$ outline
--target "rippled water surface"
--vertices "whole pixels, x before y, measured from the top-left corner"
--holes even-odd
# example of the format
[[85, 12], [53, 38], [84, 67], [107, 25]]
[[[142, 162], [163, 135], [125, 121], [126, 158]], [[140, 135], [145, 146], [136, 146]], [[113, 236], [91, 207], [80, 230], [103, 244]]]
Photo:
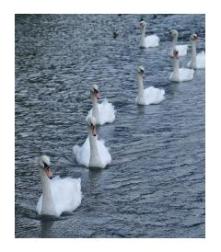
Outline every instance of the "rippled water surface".
[[[205, 15], [143, 15], [144, 19], [150, 23], [147, 33], [157, 33], [161, 40], [159, 48], [139, 49], [140, 32], [138, 24], [141, 15], [16, 15], [16, 82], [15, 86], [16, 140], [16, 185], [15, 189], [16, 215], [15, 237], [205, 237], [205, 162], [204, 135], [205, 77], [204, 70], [198, 70], [193, 81], [178, 84], [168, 82], [168, 76], [172, 69], [171, 59], [167, 56], [170, 43], [169, 30], [174, 27], [180, 31], [180, 42], [187, 43], [191, 33], [196, 32], [201, 36], [198, 45], [199, 51], [205, 48]], [[102, 98], [107, 97], [114, 105], [117, 111], [117, 116], [114, 123], [102, 126], [98, 130], [99, 135], [110, 149], [113, 161], [107, 169], [100, 171], [91, 171], [76, 163], [72, 151], [73, 144], [82, 144], [87, 136], [85, 118], [91, 106], [89, 90], [92, 84], [98, 84], [102, 93]], [[41, 193], [39, 171], [34, 159], [43, 153], [50, 155], [54, 174], [62, 176], [81, 177], [83, 197], [81, 206], [71, 214], [62, 216], [58, 219], [40, 219], [35, 212], [36, 203]], [[165, 89], [166, 98], [161, 104], [143, 107], [135, 104], [137, 88], [136, 67], [142, 63], [145, 68], [145, 86], [152, 85]], [[185, 66], [191, 53], [181, 59], [181, 64]], [[113, 39], [114, 30], [120, 35]]]

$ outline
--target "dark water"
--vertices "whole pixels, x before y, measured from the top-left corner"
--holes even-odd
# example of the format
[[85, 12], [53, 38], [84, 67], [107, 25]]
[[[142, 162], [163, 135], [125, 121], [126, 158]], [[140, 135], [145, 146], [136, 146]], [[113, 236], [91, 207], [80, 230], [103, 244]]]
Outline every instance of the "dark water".
[[[180, 32], [180, 41], [188, 42], [191, 33], [196, 32], [200, 35], [199, 51], [205, 48], [205, 15], [142, 15], [150, 24], [148, 32], [159, 34], [161, 41], [160, 47], [146, 50], [139, 49], [140, 30], [137, 28], [140, 15], [16, 15], [16, 88], [15, 92], [16, 116], [16, 173], [15, 199], [16, 203], [16, 237], [205, 237], [205, 126], [204, 122], [205, 96], [205, 80], [204, 71], [197, 71], [193, 81], [177, 84], [168, 82], [168, 76], [173, 67], [168, 56], [169, 38], [168, 30], [176, 27]], [[91, 171], [77, 164], [72, 153], [73, 145], [83, 143], [87, 135], [85, 117], [91, 106], [88, 90], [92, 84], [98, 84], [104, 97], [108, 98], [114, 105], [117, 111], [115, 123], [100, 127], [98, 130], [100, 137], [106, 140], [106, 144], [110, 149], [113, 161], [109, 168], [99, 172]], [[54, 174], [62, 176], [82, 177], [83, 203], [73, 214], [62, 216], [58, 219], [42, 220], [35, 213], [36, 204], [41, 192], [39, 172], [34, 159], [43, 153], [48, 154], [51, 158]], [[142, 63], [145, 68], [145, 86], [152, 85], [166, 89], [166, 99], [161, 104], [142, 107], [134, 103], [137, 90], [136, 67]], [[185, 65], [190, 55], [182, 59], [180, 64]], [[120, 35], [113, 40], [113, 31], [117, 31]]]

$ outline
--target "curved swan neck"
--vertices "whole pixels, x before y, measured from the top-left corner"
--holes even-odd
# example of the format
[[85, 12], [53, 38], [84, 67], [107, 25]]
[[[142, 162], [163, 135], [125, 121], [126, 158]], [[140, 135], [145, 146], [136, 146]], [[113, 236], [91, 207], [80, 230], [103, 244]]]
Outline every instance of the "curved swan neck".
[[178, 38], [178, 36], [174, 36], [172, 42], [175, 46], [176, 45]]
[[143, 26], [142, 30], [141, 31], [142, 36], [145, 37], [146, 27], [147, 26]]
[[143, 75], [139, 74], [138, 74], [138, 97], [143, 97], [144, 93], [143, 77]]
[[91, 96], [93, 105], [97, 103], [97, 98], [93, 93]]
[[42, 214], [47, 214], [53, 211], [53, 209], [55, 213], [54, 207], [54, 204], [51, 189], [51, 183], [50, 179], [46, 176], [44, 171], [42, 169], [40, 172], [42, 187], [43, 192], [42, 204]]
[[196, 54], [197, 56], [196, 49], [196, 41], [192, 41], [191, 43], [192, 45], [191, 60], [191, 66], [192, 68], [196, 68]]

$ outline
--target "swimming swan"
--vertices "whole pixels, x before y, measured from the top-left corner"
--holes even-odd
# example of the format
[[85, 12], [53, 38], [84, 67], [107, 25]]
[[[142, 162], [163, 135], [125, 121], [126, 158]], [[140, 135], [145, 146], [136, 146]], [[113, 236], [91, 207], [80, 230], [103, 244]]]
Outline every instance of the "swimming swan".
[[173, 57], [174, 64], [173, 71], [170, 75], [169, 78], [169, 80], [176, 82], [180, 82], [189, 81], [193, 79], [194, 75], [194, 71], [193, 69], [183, 68], [179, 68], [179, 58], [178, 51], [176, 50], [174, 50]]
[[40, 167], [40, 174], [43, 192], [38, 201], [37, 205], [36, 210], [39, 215], [47, 215], [59, 217], [63, 212], [71, 212], [77, 208], [81, 203], [82, 196], [81, 191], [81, 178], [76, 179], [68, 177], [64, 178], [60, 178], [59, 176], [52, 178], [52, 174], [50, 166], [50, 158], [45, 155], [41, 156], [39, 161]]
[[196, 34], [192, 34], [190, 38], [191, 40], [192, 51], [191, 56], [191, 61], [189, 61], [187, 65], [189, 68], [196, 69], [201, 69], [205, 68], [205, 52], [203, 51], [197, 54], [196, 49], [196, 47], [198, 39], [198, 35]]
[[141, 35], [140, 47], [142, 48], [155, 47], [159, 46], [159, 42], [160, 40], [158, 36], [154, 34], [152, 35], [145, 36], [145, 34], [147, 23], [143, 20], [141, 19], [140, 23]]
[[105, 145], [103, 140], [98, 140], [96, 132], [96, 119], [93, 117], [89, 117], [88, 120], [88, 136], [86, 140], [82, 146], [76, 145], [73, 148], [73, 152], [78, 163], [79, 163], [87, 167], [94, 168], [105, 168], [106, 166], [107, 165], [111, 163], [111, 156], [109, 152], [107, 147]]
[[143, 82], [144, 68], [143, 66], [139, 66], [137, 70], [138, 74], [138, 95], [136, 98], [136, 103], [142, 105], [158, 104], [159, 103], [165, 99], [164, 94], [165, 96], [165, 92], [163, 89], [159, 89], [152, 86], [149, 87], [145, 89], [144, 88]]
[[113, 105], [106, 100], [108, 99], [106, 99], [100, 104], [97, 102], [100, 97], [100, 93], [99, 89], [97, 85], [93, 85], [90, 91], [91, 93], [91, 97], [93, 106], [91, 110], [89, 111], [87, 116], [86, 118], [87, 122], [91, 116], [92, 118], [92, 116], [96, 119], [96, 123], [100, 125], [102, 125], [106, 123], [112, 123], [115, 119], [115, 114], [116, 112]]
[[188, 46], [189, 45], [177, 45], [177, 42], [179, 34], [177, 30], [171, 30], [172, 42], [172, 47], [170, 52], [170, 56], [173, 57], [173, 54], [174, 50], [177, 50], [179, 54], [179, 56], [185, 56], [187, 54]]

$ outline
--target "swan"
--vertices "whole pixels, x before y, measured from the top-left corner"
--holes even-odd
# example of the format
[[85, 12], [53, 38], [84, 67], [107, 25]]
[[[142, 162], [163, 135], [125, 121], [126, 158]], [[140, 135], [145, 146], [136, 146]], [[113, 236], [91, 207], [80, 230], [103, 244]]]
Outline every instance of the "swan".
[[194, 71], [193, 69], [183, 68], [179, 68], [179, 60], [178, 51], [176, 50], [174, 50], [173, 56], [174, 64], [174, 68], [172, 73], [170, 74], [169, 79], [172, 81], [176, 82], [180, 82], [192, 80], [194, 75]]
[[145, 89], [144, 88], [143, 82], [144, 68], [143, 66], [139, 66], [137, 70], [138, 74], [138, 95], [136, 98], [136, 103], [142, 105], [158, 104], [159, 103], [165, 99], [164, 94], [165, 96], [165, 90], [156, 88], [152, 86], [149, 87]]
[[87, 122], [91, 116], [95, 117], [96, 121], [97, 124], [102, 125], [106, 123], [112, 123], [115, 119], [115, 114], [116, 112], [113, 105], [110, 103], [109, 103], [107, 99], [103, 99], [105, 100], [101, 103], [100, 104], [97, 102], [100, 97], [100, 93], [99, 89], [97, 85], [93, 85], [90, 91], [91, 95], [92, 102], [93, 106], [91, 110], [89, 111], [87, 116], [86, 118]]
[[94, 168], [104, 168], [109, 164], [110, 164], [112, 159], [107, 147], [105, 145], [103, 140], [99, 140], [97, 137], [96, 130], [96, 120], [93, 116], [88, 118], [88, 136], [86, 140], [82, 146], [76, 145], [73, 148], [73, 152], [76, 158], [77, 162], [87, 167]]
[[41, 156], [39, 161], [40, 167], [40, 174], [42, 186], [42, 190], [43, 192], [38, 201], [36, 208], [37, 213], [40, 215], [47, 215], [59, 217], [63, 212], [71, 212], [77, 208], [81, 203], [82, 196], [81, 189], [81, 178], [76, 179], [68, 177], [64, 178], [60, 178], [59, 176], [52, 178], [52, 172], [50, 166], [50, 158], [45, 155]]
[[188, 63], [187, 66], [194, 69], [201, 69], [205, 68], [205, 52], [203, 51], [197, 54], [196, 50], [196, 46], [198, 39], [198, 35], [196, 34], [192, 34], [190, 38], [191, 39], [191, 43], [192, 49], [191, 59]]
[[155, 47], [159, 46], [159, 42], [160, 40], [158, 36], [154, 34], [152, 35], [145, 36], [145, 33], [147, 24], [142, 18], [140, 22], [141, 36], [140, 47], [142, 48]]
[[172, 47], [170, 52], [170, 56], [173, 57], [173, 54], [174, 50], [177, 50], [179, 54], [179, 56], [185, 56], [187, 54], [188, 46], [189, 45], [177, 45], [177, 42], [179, 34], [177, 30], [171, 30], [172, 42]]

